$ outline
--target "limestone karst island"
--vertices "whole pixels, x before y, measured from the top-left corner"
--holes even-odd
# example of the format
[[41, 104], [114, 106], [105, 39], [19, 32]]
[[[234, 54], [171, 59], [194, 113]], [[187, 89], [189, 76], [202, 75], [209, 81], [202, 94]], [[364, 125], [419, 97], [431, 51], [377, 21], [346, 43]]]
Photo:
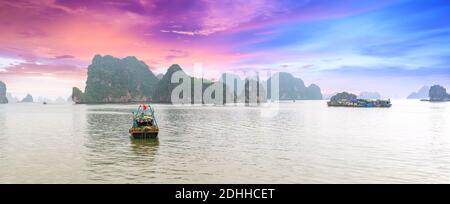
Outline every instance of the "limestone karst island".
[[[171, 80], [174, 73], [179, 72], [192, 80], [192, 83], [200, 83], [202, 87], [202, 91], [213, 85], [224, 85], [224, 100], [231, 99], [234, 103], [238, 97], [244, 99], [249, 96], [250, 79], [241, 79], [240, 76], [224, 73], [219, 81], [215, 81], [188, 76], [178, 64], [171, 65], [160, 79], [154, 74], [144, 62], [139, 60], [135, 57], [128, 57], [121, 59], [108, 55], [102, 56], [96, 54], [88, 68], [88, 73], [85, 90], [83, 91], [76, 87], [73, 88], [72, 95], [72, 100], [76, 103], [135, 103], [140, 102], [171, 103], [171, 93], [180, 83], [172, 83]], [[302, 80], [284, 72], [274, 74], [279, 82], [279, 95], [278, 100], [322, 100], [322, 95], [320, 87], [314, 84], [306, 86]], [[264, 81], [258, 81], [258, 88], [261, 87], [262, 93], [259, 100], [264, 101], [271, 96], [271, 86], [272, 76]], [[233, 85], [236, 84], [236, 88], [232, 90], [225, 82], [228, 79], [232, 79]], [[196, 98], [192, 92], [192, 103], [196, 101], [202, 102], [202, 98]], [[269, 84], [264, 89], [263, 84]], [[238, 84], [242, 89], [236, 89]]]

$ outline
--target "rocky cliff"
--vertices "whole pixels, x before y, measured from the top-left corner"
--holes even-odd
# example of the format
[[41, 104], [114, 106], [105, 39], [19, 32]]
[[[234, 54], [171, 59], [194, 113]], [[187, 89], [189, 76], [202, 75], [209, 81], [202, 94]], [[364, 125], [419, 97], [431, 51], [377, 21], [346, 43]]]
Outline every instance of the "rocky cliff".
[[428, 94], [429, 94], [430, 87], [426, 86], [423, 86], [421, 89], [416, 92], [414, 92], [409, 95], [408, 95], [407, 99], [424, 99], [428, 98]]
[[246, 79], [245, 81], [244, 88], [244, 92], [241, 97], [245, 98], [245, 103], [262, 103], [267, 102], [267, 92], [262, 84], [258, 81], [254, 79]]
[[430, 101], [450, 101], [450, 94], [448, 94], [445, 88], [439, 85], [435, 85], [431, 87], [429, 91], [429, 95]]
[[7, 89], [5, 83], [4, 84], [1, 80], [0, 82], [0, 104], [4, 104], [8, 103], [8, 100], [6, 95]]
[[343, 93], [339, 93], [332, 97], [331, 97], [330, 101], [353, 101], [357, 99], [357, 96], [354, 94], [353, 94], [346, 92], [341, 92]]
[[[190, 79], [191, 93], [191, 103], [205, 103], [204, 99], [202, 94], [194, 94], [194, 84], [201, 84], [201, 88], [203, 93], [207, 90], [215, 90], [219, 86], [223, 86], [224, 90], [223, 95], [224, 100], [241, 98], [243, 102], [245, 98], [243, 95], [245, 84], [245, 80], [241, 80], [238, 76], [225, 75], [217, 82], [192, 77], [186, 74], [179, 65], [175, 64], [169, 67], [166, 73], [157, 77], [152, 73], [144, 62], [140, 61], [134, 57], [127, 57], [123, 59], [116, 58], [108, 55], [104, 56], [96, 55], [93, 59], [91, 64], [88, 68], [88, 77], [86, 83], [86, 88], [84, 92], [75, 86], [72, 92], [72, 100], [77, 103], [117, 103], [140, 102], [149, 102], [172, 103], [171, 98], [172, 92], [181, 82], [172, 83], [172, 77], [175, 73], [179, 73], [183, 78]], [[318, 100], [322, 99], [321, 88], [314, 84], [306, 87], [301, 79], [296, 78], [288, 73], [278, 73], [280, 78], [280, 100]], [[258, 101], [265, 101], [270, 94], [270, 77], [268, 86], [256, 86], [257, 90], [264, 90], [264, 95], [260, 95]], [[239, 88], [232, 90], [223, 82], [226, 76], [231, 77], [236, 80]], [[255, 88], [247, 86], [247, 92]], [[207, 89], [213, 84], [216, 88]], [[207, 94], [211, 94], [215, 97], [215, 91]]]
[[[172, 83], [171, 81], [174, 74], [177, 73], [184, 78], [191, 80], [187, 82], [191, 89], [190, 101], [185, 103], [193, 103], [200, 104], [205, 102], [203, 99], [203, 94], [207, 88], [213, 85], [218, 85], [219, 82], [214, 82], [204, 79], [203, 80], [198, 78], [192, 77], [185, 73], [182, 69], [178, 64], [174, 64], [169, 67], [167, 71], [155, 87], [155, 91], [153, 95], [153, 102], [166, 103], [172, 103], [171, 96], [174, 89], [182, 83], [186, 82], [178, 82]], [[194, 84], [201, 84], [201, 93], [196, 95], [194, 92]], [[181, 93], [180, 96], [183, 94], [185, 93]]]
[[181, 75], [188, 76], [184, 72], [179, 65], [175, 64], [171, 66], [170, 66], [166, 73], [164, 75], [161, 79], [156, 85], [155, 90], [152, 97], [154, 102], [170, 103], [171, 99], [171, 94], [174, 88], [178, 86], [181, 83], [171, 83], [171, 81], [173, 74], [179, 71]]
[[104, 56], [96, 55], [93, 59], [91, 64], [88, 68], [88, 76], [86, 84], [86, 88], [84, 93], [78, 88], [74, 87], [72, 97], [73, 101], [77, 103], [116, 103], [139, 102], [151, 101], [158, 80], [154, 74], [150, 70], [148, 66], [143, 62], [134, 57], [128, 57], [121, 59], [113, 57], [108, 55]]
[[[276, 74], [279, 78], [279, 100], [322, 100], [322, 95], [320, 87], [314, 84], [309, 85], [311, 86], [306, 87], [302, 79], [296, 78], [289, 73], [281, 72]], [[275, 76], [268, 79], [267, 85], [268, 95], [269, 99], [271, 96], [271, 89], [272, 85], [271, 82]]]
[[34, 101], [33, 97], [31, 96], [33, 95], [27, 94], [26, 97], [21, 100], [22, 103], [33, 103]]

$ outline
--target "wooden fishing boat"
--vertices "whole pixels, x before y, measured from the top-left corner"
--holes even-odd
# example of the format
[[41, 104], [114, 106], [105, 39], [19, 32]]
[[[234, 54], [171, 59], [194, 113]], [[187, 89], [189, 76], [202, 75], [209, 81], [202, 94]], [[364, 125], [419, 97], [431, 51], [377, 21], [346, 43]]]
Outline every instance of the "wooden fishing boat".
[[339, 100], [331, 100], [327, 102], [328, 106], [333, 107], [354, 107], [373, 108], [371, 107], [380, 108], [389, 108], [393, 105], [392, 104], [390, 100], [384, 100], [376, 99], [378, 100], [360, 99], [354, 99], [348, 100], [343, 99]]
[[148, 105], [141, 105], [136, 113], [133, 113], [133, 126], [130, 128], [129, 133], [130, 133], [132, 138], [138, 139], [153, 138], [157, 138], [159, 132], [159, 128], [157, 122], [154, 111], [152, 106]]

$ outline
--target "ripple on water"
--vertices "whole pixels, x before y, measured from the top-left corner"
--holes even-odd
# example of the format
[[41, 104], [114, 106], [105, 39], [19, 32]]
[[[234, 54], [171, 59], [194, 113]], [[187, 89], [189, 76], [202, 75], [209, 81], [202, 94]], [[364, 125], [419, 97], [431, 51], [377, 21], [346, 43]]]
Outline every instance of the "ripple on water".
[[267, 118], [260, 115], [264, 107], [217, 106], [201, 107], [154, 105], [161, 129], [159, 140], [132, 140], [127, 132], [131, 122], [130, 115], [136, 105], [88, 105], [64, 106], [16, 105], [0, 106], [0, 183], [25, 182], [50, 183], [57, 182], [78, 183], [82, 182], [105, 183], [279, 183], [448, 183], [450, 171], [449, 124], [450, 103], [433, 104], [416, 101], [395, 101], [391, 109], [368, 109], [328, 108], [324, 101], [303, 101], [295, 103], [281, 103], [277, 115]]

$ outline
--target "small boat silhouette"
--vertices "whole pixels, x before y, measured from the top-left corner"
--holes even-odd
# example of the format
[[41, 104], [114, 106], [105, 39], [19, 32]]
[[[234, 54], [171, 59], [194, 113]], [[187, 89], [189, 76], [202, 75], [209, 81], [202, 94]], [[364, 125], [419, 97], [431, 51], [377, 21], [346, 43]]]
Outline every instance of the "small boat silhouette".
[[149, 105], [140, 105], [136, 113], [133, 112], [133, 124], [131, 129], [130, 127], [129, 134], [130, 132], [132, 138], [138, 139], [145, 138], [157, 138], [159, 131], [159, 129], [155, 115], [153, 107]]

